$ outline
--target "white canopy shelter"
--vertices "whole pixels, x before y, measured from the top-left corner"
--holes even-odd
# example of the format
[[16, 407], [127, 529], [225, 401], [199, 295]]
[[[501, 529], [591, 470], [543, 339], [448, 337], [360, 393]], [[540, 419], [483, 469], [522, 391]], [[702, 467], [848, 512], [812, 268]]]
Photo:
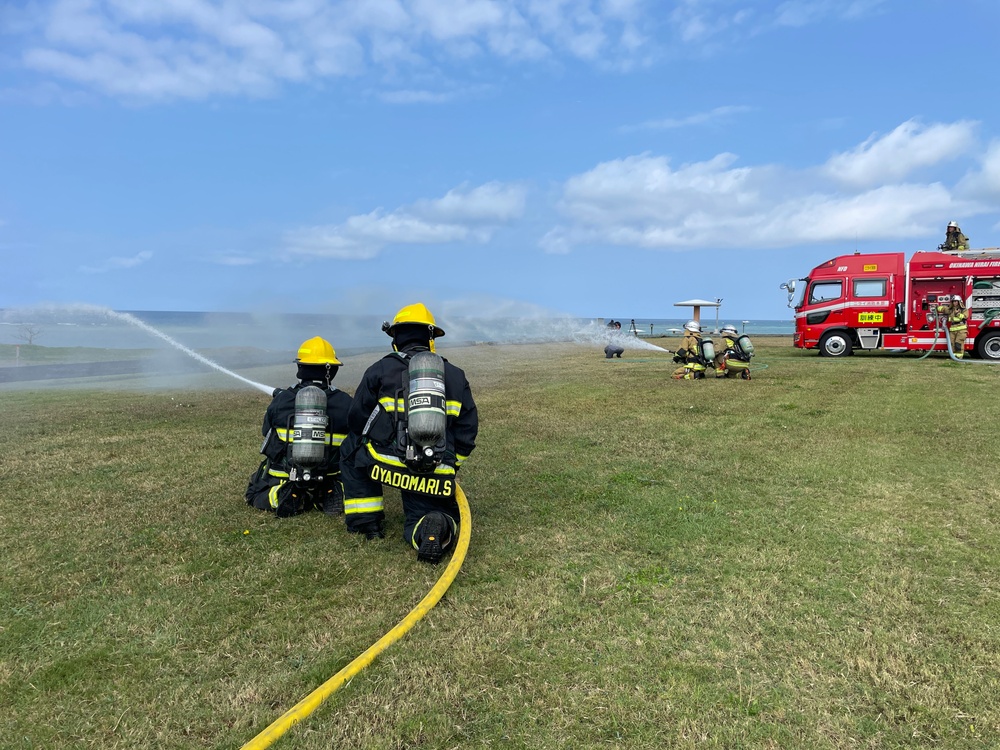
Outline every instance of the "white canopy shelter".
[[700, 323], [700, 312], [702, 307], [712, 307], [717, 308], [721, 306], [722, 299], [716, 299], [715, 301], [698, 299], [693, 299], [675, 303], [674, 306], [689, 307], [693, 307], [692, 319]]

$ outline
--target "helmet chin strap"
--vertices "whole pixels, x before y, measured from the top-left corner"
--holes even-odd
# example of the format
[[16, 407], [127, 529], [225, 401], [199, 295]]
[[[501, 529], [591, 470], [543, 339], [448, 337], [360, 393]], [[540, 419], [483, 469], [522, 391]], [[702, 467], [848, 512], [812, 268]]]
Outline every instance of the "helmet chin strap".
[[[429, 341], [429, 351], [436, 352], [434, 340], [432, 337]], [[393, 351], [400, 351], [397, 345], [394, 340], [392, 344]]]

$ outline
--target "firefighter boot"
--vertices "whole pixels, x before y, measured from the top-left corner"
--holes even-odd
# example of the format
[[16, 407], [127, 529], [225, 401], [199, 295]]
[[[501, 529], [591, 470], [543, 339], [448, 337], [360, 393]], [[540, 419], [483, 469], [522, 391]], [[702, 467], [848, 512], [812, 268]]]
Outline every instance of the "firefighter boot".
[[740, 375], [741, 379], [750, 380], [751, 380], [751, 376], [749, 370], [747, 369], [748, 370], [743, 370]]
[[358, 527], [350, 530], [364, 535], [366, 540], [373, 540], [386, 538], [381, 522], [373, 520]]
[[327, 515], [332, 516], [337, 516], [343, 514], [344, 510], [343, 495], [339, 483], [332, 487], [328, 487], [323, 497], [321, 507], [322, 511]]
[[435, 511], [424, 516], [418, 523], [414, 531], [414, 543], [417, 548], [417, 559], [434, 564], [440, 563], [444, 554], [444, 550], [450, 545], [452, 538], [453, 521], [442, 512]]

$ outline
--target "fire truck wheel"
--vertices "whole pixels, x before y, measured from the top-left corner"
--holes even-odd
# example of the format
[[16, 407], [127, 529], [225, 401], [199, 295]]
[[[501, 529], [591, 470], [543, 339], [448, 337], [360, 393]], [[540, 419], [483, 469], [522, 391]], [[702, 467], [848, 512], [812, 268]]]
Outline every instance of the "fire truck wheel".
[[1000, 360], [1000, 331], [995, 331], [977, 337], [977, 353], [981, 359], [995, 362]]
[[852, 354], [852, 343], [849, 335], [843, 332], [836, 331], [825, 334], [821, 339], [819, 343], [820, 352], [821, 356], [838, 357], [846, 356]]

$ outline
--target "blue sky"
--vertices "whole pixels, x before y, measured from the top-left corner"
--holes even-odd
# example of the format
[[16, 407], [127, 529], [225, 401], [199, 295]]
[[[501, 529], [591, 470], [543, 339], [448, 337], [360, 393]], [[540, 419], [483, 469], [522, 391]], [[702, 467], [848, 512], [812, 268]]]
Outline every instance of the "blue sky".
[[441, 313], [528, 314], [542, 310], [591, 317], [681, 317], [673, 303], [690, 297], [723, 298], [722, 318], [788, 318], [780, 283], [839, 253], [934, 249], [953, 218], [977, 247], [1000, 245], [999, 2], [978, 0], [323, 0], [5, 0], [0, 12], [0, 307], [85, 303], [123, 310], [269, 310], [390, 314], [401, 305], [421, 299]]

